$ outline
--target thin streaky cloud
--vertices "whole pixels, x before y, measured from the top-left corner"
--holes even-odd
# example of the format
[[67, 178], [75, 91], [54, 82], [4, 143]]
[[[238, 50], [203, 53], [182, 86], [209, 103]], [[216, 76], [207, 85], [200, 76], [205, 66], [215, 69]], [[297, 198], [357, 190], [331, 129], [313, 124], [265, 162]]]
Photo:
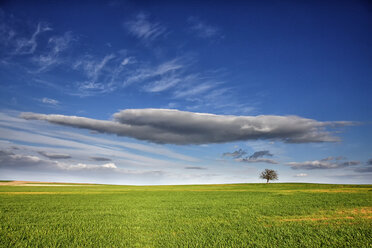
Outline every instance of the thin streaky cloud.
[[161, 92], [169, 89], [175, 86], [182, 81], [180, 80], [182, 79], [175, 77], [171, 76], [171, 77], [164, 78], [160, 80], [150, 83], [144, 86], [144, 90], [148, 92]]
[[165, 34], [166, 30], [166, 28], [161, 24], [157, 22], [151, 22], [149, 16], [143, 13], [140, 13], [135, 16], [135, 18], [124, 23], [124, 26], [130, 34], [143, 41], [146, 42], [152, 41], [156, 39]]
[[198, 85], [189, 85], [191, 86], [187, 89], [180, 89], [174, 92], [174, 98], [182, 98], [195, 96], [206, 92], [210, 90], [215, 87], [216, 87], [216, 83], [212, 83], [207, 82], [209, 83], [202, 83]]
[[92, 160], [97, 161], [113, 161], [109, 158], [103, 157], [90, 157]]
[[61, 59], [61, 54], [62, 54], [71, 47], [72, 42], [76, 39], [72, 34], [71, 32], [66, 32], [64, 35], [60, 36], [54, 36], [48, 39], [48, 46], [45, 52], [38, 56], [35, 56], [31, 59], [41, 67], [35, 72], [43, 72], [50, 69], [53, 66], [65, 63], [67, 62], [62, 58]]
[[188, 18], [188, 24], [190, 25], [189, 29], [199, 37], [202, 38], [206, 39], [207, 38], [220, 38], [221, 36], [220, 29], [215, 26], [209, 25], [199, 19], [199, 18], [192, 16]]
[[67, 159], [71, 158], [71, 156], [67, 154], [53, 153], [46, 152], [42, 151], [37, 152], [41, 155], [50, 159]]
[[99, 165], [94, 164], [78, 163], [69, 163], [57, 161], [47, 160], [42, 159], [36, 156], [33, 156], [21, 154], [17, 154], [10, 152], [4, 151], [0, 151], [0, 169], [21, 170], [34, 170], [36, 169], [45, 171], [49, 171], [58, 170], [56, 171], [64, 170], [68, 171], [85, 170], [100, 170], [103, 172], [106, 170], [112, 170], [119, 173], [128, 173], [128, 170], [126, 170], [119, 168], [112, 162]]
[[197, 166], [187, 166], [189, 167], [184, 167], [184, 169], [191, 170], [206, 170], [206, 168]]
[[115, 54], [110, 54], [105, 56], [100, 60], [98, 60], [91, 56], [86, 56], [86, 57], [76, 61], [73, 65], [74, 70], [75, 69], [82, 69], [82, 70], [91, 81], [96, 82], [99, 77], [103, 69], [107, 64], [108, 62], [114, 58], [115, 58]]
[[145, 156], [138, 155], [130, 152], [125, 151], [121, 149], [113, 147], [104, 147], [97, 145], [92, 145], [79, 142], [75, 141], [68, 140], [61, 138], [57, 138], [39, 134], [5, 128], [0, 128], [0, 139], [22, 142], [23, 143], [30, 143], [36, 145], [52, 146], [57, 148], [79, 150], [83, 151], [87, 151], [88, 154], [91, 154], [91, 151], [95, 151], [95, 153], [100, 154], [106, 156], [111, 156], [113, 153], [117, 157], [125, 159], [132, 163], [147, 166], [161, 165], [166, 166], [174, 166], [178, 164], [175, 162], [170, 162], [166, 160], [162, 159], [158, 159]]
[[155, 66], [140, 66], [131, 74], [125, 80], [123, 84], [124, 87], [128, 86], [134, 83], [141, 82], [143, 82], [147, 80], [151, 80], [158, 77], [163, 78], [161, 79], [166, 78], [170, 76], [180, 75], [179, 71], [186, 66], [182, 60], [178, 58], [175, 59], [172, 59]]
[[47, 31], [51, 31], [53, 29], [48, 25], [44, 23], [40, 22], [37, 25], [37, 26], [35, 31], [29, 39], [24, 38], [20, 38], [16, 40], [15, 44], [16, 46], [14, 53], [14, 54], [18, 55], [27, 54], [33, 54], [38, 46], [37, 39], [40, 34]]

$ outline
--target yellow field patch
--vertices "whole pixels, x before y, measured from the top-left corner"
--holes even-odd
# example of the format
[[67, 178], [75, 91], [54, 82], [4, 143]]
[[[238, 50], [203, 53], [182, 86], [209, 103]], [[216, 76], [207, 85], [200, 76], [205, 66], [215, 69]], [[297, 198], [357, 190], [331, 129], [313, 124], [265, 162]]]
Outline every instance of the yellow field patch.
[[339, 214], [344, 214], [342, 215], [346, 214], [361, 215], [365, 215], [372, 216], [372, 207], [365, 207], [361, 208], [356, 208], [343, 210], [336, 212]]
[[290, 190], [278, 190], [275, 192], [286, 193], [294, 193], [298, 192], [311, 193], [365, 193], [372, 189], [370, 188], [345, 188], [341, 189], [340, 188], [336, 189], [308, 189]]
[[[327, 214], [323, 212], [319, 213], [319, 215], [314, 215], [299, 217], [280, 219], [280, 221], [285, 222], [290, 222], [295, 221], [293, 222], [302, 221], [318, 221], [329, 220], [356, 219], [360, 218], [365, 219], [372, 219], [372, 207], [363, 207], [361, 208], [357, 208], [340, 210], [336, 212], [330, 213]], [[327, 216], [323, 216], [323, 214], [325, 215]]]
[[319, 218], [313, 217], [296, 218], [284, 219], [280, 220], [284, 222], [289, 222], [293, 221], [297, 222], [298, 221], [315, 221], [330, 220], [347, 219], [354, 219], [354, 217], [350, 216], [343, 216], [345, 217], [339, 216], [341, 217], [317, 217]]

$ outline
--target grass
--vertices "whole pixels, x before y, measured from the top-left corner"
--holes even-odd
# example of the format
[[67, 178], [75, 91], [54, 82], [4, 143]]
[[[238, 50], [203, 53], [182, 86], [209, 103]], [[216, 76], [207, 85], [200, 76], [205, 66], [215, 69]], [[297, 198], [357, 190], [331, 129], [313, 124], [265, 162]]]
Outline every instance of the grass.
[[372, 185], [337, 185], [303, 184], [237, 184], [233, 185], [150, 186], [119, 186], [99, 185], [59, 187], [35, 186], [0, 186], [0, 247], [359, 247], [372, 247]]

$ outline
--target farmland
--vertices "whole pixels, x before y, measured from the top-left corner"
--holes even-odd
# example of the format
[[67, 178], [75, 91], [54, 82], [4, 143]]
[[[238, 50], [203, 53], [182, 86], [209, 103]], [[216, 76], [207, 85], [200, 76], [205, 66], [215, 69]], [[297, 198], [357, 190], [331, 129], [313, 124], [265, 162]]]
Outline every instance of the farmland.
[[129, 186], [70, 184], [57, 184], [53, 187], [49, 184], [24, 182], [17, 185], [7, 182], [0, 185], [0, 247], [225, 247], [372, 247], [372, 185], [278, 184], [189, 185], [185, 186]]

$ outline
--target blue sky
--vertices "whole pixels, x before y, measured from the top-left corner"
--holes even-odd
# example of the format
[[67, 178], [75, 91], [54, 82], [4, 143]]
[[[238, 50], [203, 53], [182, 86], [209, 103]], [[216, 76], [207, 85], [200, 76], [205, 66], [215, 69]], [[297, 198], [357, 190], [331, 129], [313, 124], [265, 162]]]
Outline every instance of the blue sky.
[[276, 169], [281, 182], [372, 183], [372, 137], [371, 122], [372, 118], [371, 23], [370, 6], [364, 1], [306, 1], [231, 2], [145, 1], [119, 1], [74, 3], [54, 2], [5, 1], [0, 6], [0, 172], [1, 179], [134, 184], [180, 184], [261, 182], [257, 175], [265, 168]]

